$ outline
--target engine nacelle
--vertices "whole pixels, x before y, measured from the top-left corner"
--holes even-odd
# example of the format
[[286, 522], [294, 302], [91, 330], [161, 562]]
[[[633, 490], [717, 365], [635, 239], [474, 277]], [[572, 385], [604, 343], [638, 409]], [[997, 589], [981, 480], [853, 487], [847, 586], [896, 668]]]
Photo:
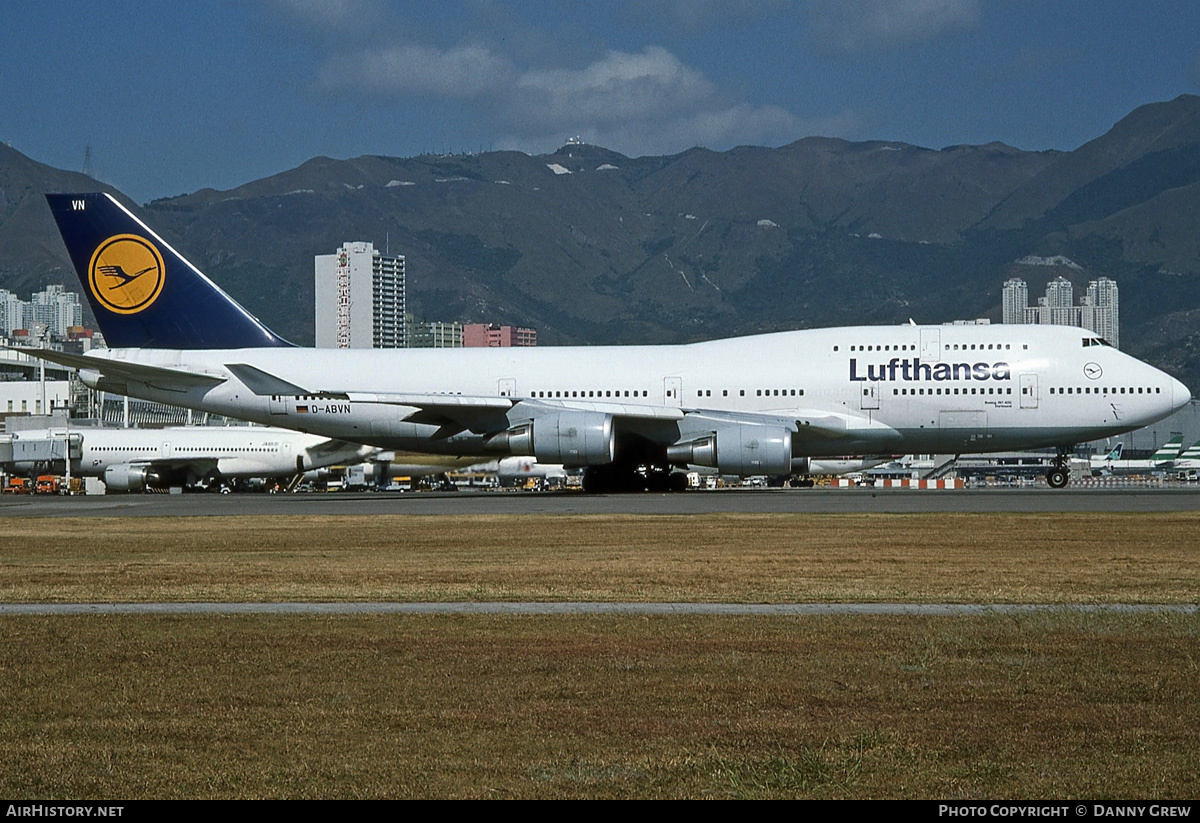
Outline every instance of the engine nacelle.
[[603, 412], [565, 411], [558, 414], [543, 416], [519, 425], [492, 437], [487, 444], [487, 449], [517, 456], [534, 456], [539, 462], [574, 467], [611, 464], [615, 457], [615, 438], [612, 416]]
[[789, 474], [792, 470], [792, 433], [789, 429], [746, 424], [725, 427], [698, 439], [672, 445], [667, 449], [668, 459], [673, 463], [714, 467], [721, 473], [743, 476]]
[[160, 481], [160, 477], [148, 467], [143, 466], [138, 467], [127, 464], [106, 467], [103, 479], [107, 490], [115, 492], [140, 491]]

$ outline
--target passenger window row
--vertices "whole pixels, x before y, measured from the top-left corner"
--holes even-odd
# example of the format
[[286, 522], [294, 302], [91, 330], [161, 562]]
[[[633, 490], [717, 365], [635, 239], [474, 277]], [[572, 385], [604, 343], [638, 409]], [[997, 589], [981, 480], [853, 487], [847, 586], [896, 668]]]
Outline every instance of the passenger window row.
[[648, 391], [642, 390], [568, 390], [544, 391], [532, 391], [529, 397], [540, 398], [594, 398], [598, 399], [611, 398], [615, 399], [625, 397], [648, 397]]
[[1137, 394], [1161, 394], [1161, 387], [1098, 387], [1051, 387], [1049, 391], [1051, 395], [1074, 394], [1112, 395]]
[[893, 394], [901, 396], [924, 395], [997, 395], [1012, 395], [1012, 388], [1008, 387], [994, 388], [996, 387], [980, 388], [971, 388], [911, 388], [893, 388]]

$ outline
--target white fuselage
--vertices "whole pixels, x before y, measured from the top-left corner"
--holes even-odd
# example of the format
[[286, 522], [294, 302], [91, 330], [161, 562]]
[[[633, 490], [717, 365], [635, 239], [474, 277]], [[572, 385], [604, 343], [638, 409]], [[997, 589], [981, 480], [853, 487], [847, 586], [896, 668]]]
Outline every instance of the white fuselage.
[[[529, 407], [562, 406], [610, 413], [656, 443], [669, 443], [705, 428], [705, 419], [730, 415], [760, 415], [794, 422], [793, 452], [797, 457], [904, 452], [981, 452], [1065, 445], [1131, 430], [1167, 416], [1191, 397], [1186, 387], [1166, 374], [1095, 339], [1095, 335], [1078, 328], [1024, 325], [903, 326], [793, 331], [675, 346], [374, 350], [277, 348], [228, 350], [100, 350], [95, 356], [227, 377], [219, 385], [174, 391], [132, 381], [123, 388], [135, 396], [382, 447], [455, 455], [488, 454], [481, 431], [440, 432], [437, 423], [410, 421], [417, 409], [387, 396], [410, 394], [524, 399], [506, 413], [513, 424], [530, 417]], [[226, 367], [243, 363], [311, 393], [258, 396]]]

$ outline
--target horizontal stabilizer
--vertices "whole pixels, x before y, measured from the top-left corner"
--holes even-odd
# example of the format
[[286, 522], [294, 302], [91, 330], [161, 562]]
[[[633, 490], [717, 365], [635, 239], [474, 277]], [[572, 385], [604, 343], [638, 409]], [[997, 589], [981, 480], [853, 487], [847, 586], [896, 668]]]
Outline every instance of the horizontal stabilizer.
[[268, 373], [248, 364], [234, 363], [224, 365], [256, 395], [261, 396], [291, 395], [296, 396], [312, 395], [312, 392]]

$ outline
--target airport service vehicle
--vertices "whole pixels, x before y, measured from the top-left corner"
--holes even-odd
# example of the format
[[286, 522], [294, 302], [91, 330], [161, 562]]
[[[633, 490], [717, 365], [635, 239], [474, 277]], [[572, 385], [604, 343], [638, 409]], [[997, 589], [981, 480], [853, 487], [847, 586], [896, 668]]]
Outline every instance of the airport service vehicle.
[[458, 456], [534, 456], [540, 462], [585, 468], [585, 491], [682, 487], [685, 475], [672, 469], [697, 465], [740, 476], [790, 474], [796, 461], [844, 454], [965, 453], [1057, 447], [1060, 457], [1046, 475], [1051, 486], [1067, 485], [1066, 457], [1072, 444], [1122, 433], [1161, 419], [1190, 400], [1190, 390], [1172, 377], [1108, 345], [1095, 334], [1079, 328], [1029, 325], [869, 326], [792, 331], [680, 345], [396, 350], [309, 349], [293, 346], [265, 327], [114, 198], [106, 194], [48, 194], [47, 200], [109, 348], [80, 355], [21, 349], [79, 370], [82, 381], [95, 388], [386, 448]]
[[8, 484], [3, 487], [2, 494], [30, 494], [32, 491], [32, 485], [29, 479], [24, 477], [10, 477]]

